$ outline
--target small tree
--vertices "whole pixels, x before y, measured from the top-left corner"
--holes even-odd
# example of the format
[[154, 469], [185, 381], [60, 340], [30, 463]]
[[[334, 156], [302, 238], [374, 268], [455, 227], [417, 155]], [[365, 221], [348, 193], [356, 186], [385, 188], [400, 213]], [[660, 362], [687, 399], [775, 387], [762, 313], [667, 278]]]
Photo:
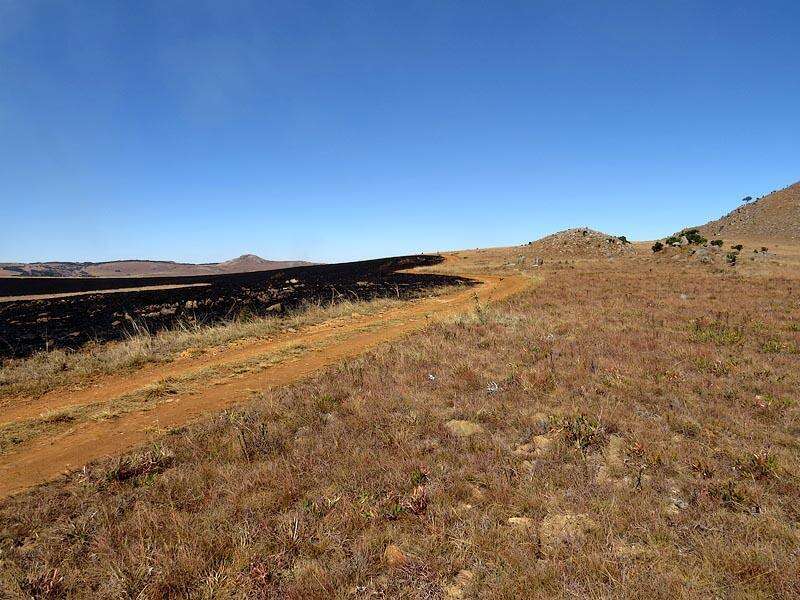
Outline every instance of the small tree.
[[750, 196], [747, 196], [742, 199], [743, 204], [744, 203], [748, 203], [752, 201], [754, 199]]
[[657, 241], [652, 245], [652, 250], [654, 253], [659, 252], [663, 249], [664, 246], [662, 242], [658, 241]]

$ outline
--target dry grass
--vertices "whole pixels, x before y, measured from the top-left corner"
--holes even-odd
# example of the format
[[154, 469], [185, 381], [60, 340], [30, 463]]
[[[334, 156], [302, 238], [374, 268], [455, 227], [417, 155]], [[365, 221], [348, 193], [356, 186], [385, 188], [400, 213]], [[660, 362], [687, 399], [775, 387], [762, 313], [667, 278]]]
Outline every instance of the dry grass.
[[[327, 320], [349, 315], [356, 311], [360, 314], [374, 313], [402, 304], [403, 300], [378, 299], [367, 302], [340, 301], [332, 305], [312, 304], [282, 317], [241, 318], [225, 324], [211, 325], [185, 324], [172, 330], [153, 334], [143, 331], [123, 342], [104, 344], [78, 352], [53, 351], [43, 352], [26, 359], [7, 360], [0, 367], [0, 398], [19, 395], [39, 395], [68, 383], [79, 383], [99, 375], [131, 371], [148, 364], [174, 361], [181, 352], [189, 349], [198, 350], [226, 345], [237, 341], [267, 338], [288, 330], [320, 323]], [[423, 291], [422, 295], [438, 294], [443, 290], [433, 289]]]
[[[800, 381], [798, 276], [744, 277], [737, 273], [635, 259], [543, 265], [544, 283], [510, 300], [436, 326], [254, 401], [247, 409], [225, 412], [202, 424], [173, 432], [140, 451], [100, 464], [4, 502], [0, 508], [0, 593], [10, 597], [375, 598], [541, 597], [766, 598], [799, 596], [800, 507]], [[479, 424], [482, 432], [460, 438], [445, 426], [451, 419]], [[514, 262], [497, 251], [478, 260]]]

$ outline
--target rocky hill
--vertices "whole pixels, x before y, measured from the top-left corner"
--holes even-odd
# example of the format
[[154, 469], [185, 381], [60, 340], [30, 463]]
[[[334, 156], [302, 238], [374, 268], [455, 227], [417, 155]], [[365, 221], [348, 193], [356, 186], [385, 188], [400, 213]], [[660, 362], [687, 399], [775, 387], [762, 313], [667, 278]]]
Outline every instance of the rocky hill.
[[200, 275], [249, 272], [269, 270], [314, 264], [302, 261], [275, 261], [267, 260], [252, 254], [246, 254], [237, 258], [218, 263], [191, 264], [170, 261], [126, 260], [103, 262], [51, 262], [29, 263], [0, 263], [0, 277], [30, 276], [37, 277], [132, 277]]
[[800, 241], [800, 182], [792, 185], [745, 204], [739, 207], [723, 217], [699, 227], [702, 234], [710, 239], [717, 238], [765, 240]]
[[634, 253], [633, 246], [625, 240], [624, 236], [618, 237], [584, 227], [569, 229], [552, 234], [529, 244], [530, 249], [543, 255], [556, 256], [593, 257], [610, 257], [630, 254]]

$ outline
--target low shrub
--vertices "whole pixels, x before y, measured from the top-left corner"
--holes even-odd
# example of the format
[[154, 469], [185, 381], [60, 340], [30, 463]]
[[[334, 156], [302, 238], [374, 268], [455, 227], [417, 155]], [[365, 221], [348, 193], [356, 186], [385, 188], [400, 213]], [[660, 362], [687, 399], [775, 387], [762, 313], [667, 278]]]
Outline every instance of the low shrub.
[[699, 230], [695, 229], [686, 231], [682, 234], [686, 237], [690, 244], [699, 245], [707, 244], [708, 240], [700, 234]]

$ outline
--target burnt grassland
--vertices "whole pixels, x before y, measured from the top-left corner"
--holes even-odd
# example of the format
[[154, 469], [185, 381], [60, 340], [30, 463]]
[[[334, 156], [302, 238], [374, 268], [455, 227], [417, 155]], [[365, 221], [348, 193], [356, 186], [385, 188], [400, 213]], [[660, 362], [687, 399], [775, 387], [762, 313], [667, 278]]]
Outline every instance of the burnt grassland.
[[[797, 271], [761, 276], [637, 258], [616, 261], [544, 262], [540, 284], [513, 298], [426, 329], [293, 385], [263, 394], [249, 406], [173, 432], [130, 454], [102, 462], [0, 504], [0, 597], [373, 598], [516, 598], [525, 597], [780, 598], [800, 596], [800, 454], [800, 297]], [[513, 269], [503, 252], [464, 254], [464, 260]]]
[[[395, 272], [400, 269], [437, 264], [443, 259], [439, 256], [419, 255], [331, 265], [318, 265], [249, 273], [204, 276], [106, 279], [100, 278], [75, 279], [61, 278], [0, 279], [0, 295], [48, 294], [89, 292], [85, 295], [43, 299], [0, 302], [0, 358], [19, 358], [54, 349], [77, 350], [90, 342], [99, 343], [125, 339], [138, 334], [152, 334], [179, 326], [213, 325], [236, 319], [286, 313], [311, 304], [330, 304], [344, 300], [359, 302], [382, 298], [409, 298], [428, 288], [467, 282], [446, 276]], [[124, 288], [175, 284], [208, 284], [194, 287], [129, 291]], [[124, 290], [117, 293], [90, 293], [110, 289]]]

